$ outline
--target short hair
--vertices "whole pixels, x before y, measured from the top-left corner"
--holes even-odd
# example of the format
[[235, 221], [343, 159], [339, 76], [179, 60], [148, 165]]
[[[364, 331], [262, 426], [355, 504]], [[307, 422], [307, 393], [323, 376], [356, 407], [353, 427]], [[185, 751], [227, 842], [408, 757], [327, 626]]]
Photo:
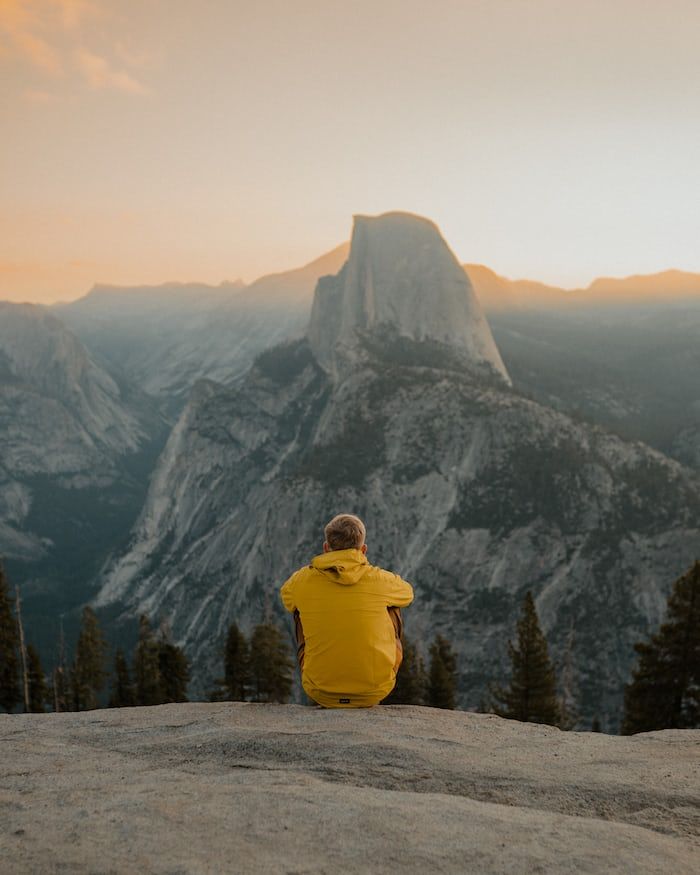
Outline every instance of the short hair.
[[351, 514], [338, 514], [324, 528], [325, 539], [331, 550], [360, 549], [365, 542], [366, 534], [365, 525], [359, 517]]

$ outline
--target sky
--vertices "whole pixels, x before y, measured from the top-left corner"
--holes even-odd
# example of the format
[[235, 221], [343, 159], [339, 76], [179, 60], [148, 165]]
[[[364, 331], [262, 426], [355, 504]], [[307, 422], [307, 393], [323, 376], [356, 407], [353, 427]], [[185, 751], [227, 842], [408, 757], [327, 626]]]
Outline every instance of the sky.
[[510, 278], [528, 277], [567, 287], [585, 286], [596, 276], [622, 276], [674, 268], [700, 272], [700, 3], [694, 0], [373, 0], [0, 0], [0, 97], [2, 108], [2, 160], [0, 164], [0, 298], [47, 302], [80, 297], [96, 282], [135, 285], [175, 280], [217, 283], [301, 266], [349, 238], [353, 214], [406, 210], [434, 219], [460, 261], [482, 263]]

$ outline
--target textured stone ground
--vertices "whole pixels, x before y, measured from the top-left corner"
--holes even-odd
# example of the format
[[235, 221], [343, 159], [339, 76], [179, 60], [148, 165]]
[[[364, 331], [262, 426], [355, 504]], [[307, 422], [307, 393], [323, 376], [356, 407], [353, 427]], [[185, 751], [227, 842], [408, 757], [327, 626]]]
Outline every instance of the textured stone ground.
[[0, 870], [4, 873], [297, 873], [395, 872], [520, 873], [697, 873], [700, 867], [700, 731], [669, 731], [624, 738], [584, 733], [562, 733], [555, 729], [501, 720], [495, 716], [397, 706], [361, 711], [328, 711], [298, 706], [196, 703], [56, 715], [0, 715]]

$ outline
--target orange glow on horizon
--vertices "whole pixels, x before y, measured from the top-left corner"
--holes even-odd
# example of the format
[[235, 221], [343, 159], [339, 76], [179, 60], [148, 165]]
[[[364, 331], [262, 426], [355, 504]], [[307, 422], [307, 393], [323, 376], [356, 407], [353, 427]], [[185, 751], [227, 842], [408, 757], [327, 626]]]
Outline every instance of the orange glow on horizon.
[[211, 4], [205, 16], [194, 0], [171, 4], [98, 0], [0, 0], [0, 91], [5, 109], [0, 219], [0, 298], [47, 301], [80, 297], [96, 282], [141, 285], [176, 279], [217, 283], [242, 276], [245, 280], [302, 265], [348, 239], [353, 214], [406, 210], [434, 219], [460, 260], [485, 264], [506, 276], [525, 277], [567, 288], [586, 287], [595, 277], [653, 273], [671, 268], [700, 273], [697, 231], [700, 225], [700, 116], [689, 110], [700, 104], [700, 6], [693, 0], [621, 0], [567, 5], [555, 0], [446, 3], [439, 8], [416, 0], [361, 0], [349, 6], [341, 0]]

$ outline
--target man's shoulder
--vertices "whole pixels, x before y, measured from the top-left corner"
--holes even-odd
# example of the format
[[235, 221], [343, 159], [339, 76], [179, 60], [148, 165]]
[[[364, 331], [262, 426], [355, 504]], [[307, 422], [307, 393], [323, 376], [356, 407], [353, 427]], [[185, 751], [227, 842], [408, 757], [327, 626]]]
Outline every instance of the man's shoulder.
[[312, 574], [314, 570], [310, 563], [299, 568], [290, 575], [283, 585], [284, 586], [303, 580], [307, 576]]
[[389, 583], [408, 583], [401, 576], [391, 571], [378, 566], [370, 565], [369, 572], [373, 578], [379, 581]]

